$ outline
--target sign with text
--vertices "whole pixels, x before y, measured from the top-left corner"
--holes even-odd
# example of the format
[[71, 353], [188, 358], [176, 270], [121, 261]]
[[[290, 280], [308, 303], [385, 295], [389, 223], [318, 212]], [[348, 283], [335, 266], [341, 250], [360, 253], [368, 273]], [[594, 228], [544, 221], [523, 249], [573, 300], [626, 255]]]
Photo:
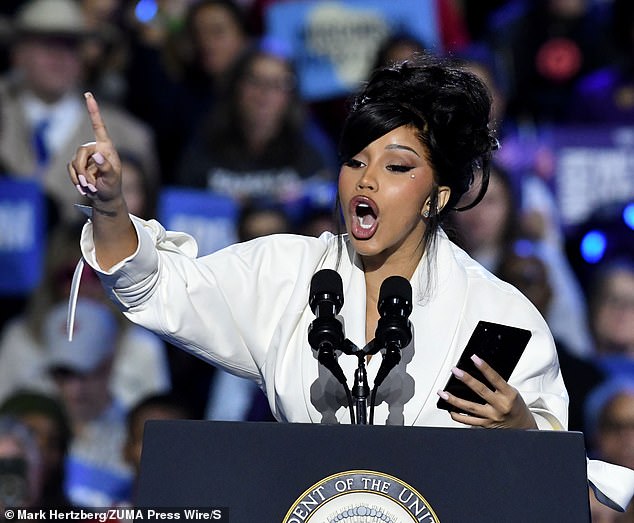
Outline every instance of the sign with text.
[[395, 34], [406, 34], [418, 39], [428, 48], [437, 49], [439, 42], [436, 2], [432, 0], [399, 0], [395, 3], [382, 0], [330, 0], [324, 1], [302, 0], [275, 2], [266, 12], [266, 32], [268, 36], [280, 42], [292, 52], [298, 71], [302, 96], [307, 100], [318, 100], [347, 95], [356, 90], [368, 76], [380, 45], [389, 36]]
[[45, 246], [45, 220], [44, 199], [39, 183], [8, 178], [0, 178], [0, 295], [12, 295], [29, 293], [40, 282]]
[[554, 190], [564, 226], [573, 226], [588, 220], [594, 211], [606, 205], [634, 200], [634, 127], [574, 126], [576, 127], [560, 127], [552, 130], [551, 141], [554, 154]]
[[206, 190], [175, 188], [162, 189], [159, 199], [159, 218], [164, 227], [169, 230], [185, 232], [194, 237], [198, 244], [198, 255], [201, 256], [212, 253], [221, 248], [228, 246], [236, 241], [236, 221], [238, 210], [236, 203], [231, 198], [215, 194]]

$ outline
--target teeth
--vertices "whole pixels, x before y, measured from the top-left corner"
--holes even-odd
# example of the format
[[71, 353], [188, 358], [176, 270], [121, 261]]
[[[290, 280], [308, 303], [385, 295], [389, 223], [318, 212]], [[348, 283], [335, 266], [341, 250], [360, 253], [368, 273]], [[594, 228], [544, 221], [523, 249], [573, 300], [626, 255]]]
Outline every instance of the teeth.
[[359, 225], [364, 229], [370, 229], [374, 223], [374, 219], [371, 215], [367, 215], [362, 217], [361, 216], [357, 217], [358, 219]]

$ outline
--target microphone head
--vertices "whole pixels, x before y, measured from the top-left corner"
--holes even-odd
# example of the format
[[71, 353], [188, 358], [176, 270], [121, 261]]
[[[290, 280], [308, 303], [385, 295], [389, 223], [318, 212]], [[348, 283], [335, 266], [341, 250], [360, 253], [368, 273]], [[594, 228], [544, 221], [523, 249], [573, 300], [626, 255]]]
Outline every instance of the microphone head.
[[313, 275], [310, 286], [310, 291], [309, 304], [314, 314], [317, 307], [320, 302], [327, 301], [332, 303], [337, 314], [343, 305], [343, 284], [340, 275], [335, 271], [331, 269], [322, 269]]
[[405, 278], [401, 276], [390, 276], [384, 280], [381, 286], [379, 294], [378, 309], [381, 316], [391, 312], [387, 309], [397, 308], [403, 316], [408, 317], [412, 310], [412, 290], [410, 282]]

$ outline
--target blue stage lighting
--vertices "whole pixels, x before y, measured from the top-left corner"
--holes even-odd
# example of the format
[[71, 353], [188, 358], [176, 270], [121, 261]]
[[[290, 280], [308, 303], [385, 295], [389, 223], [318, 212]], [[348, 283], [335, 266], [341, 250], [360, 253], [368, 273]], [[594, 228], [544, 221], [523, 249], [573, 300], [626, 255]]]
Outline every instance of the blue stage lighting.
[[580, 248], [583, 259], [589, 263], [598, 263], [603, 257], [607, 247], [607, 240], [606, 236], [602, 231], [594, 230], [585, 234], [581, 241]]
[[139, 0], [135, 8], [135, 15], [137, 19], [142, 23], [147, 23], [151, 21], [157, 14], [158, 8], [157, 4], [155, 0]]
[[625, 223], [629, 228], [634, 230], [634, 203], [629, 203], [624, 208], [622, 216]]

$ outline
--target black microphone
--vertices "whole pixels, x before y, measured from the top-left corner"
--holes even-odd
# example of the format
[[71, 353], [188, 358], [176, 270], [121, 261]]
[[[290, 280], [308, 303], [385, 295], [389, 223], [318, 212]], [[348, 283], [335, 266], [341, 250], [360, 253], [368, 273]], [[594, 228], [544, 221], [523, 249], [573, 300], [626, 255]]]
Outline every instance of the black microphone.
[[401, 350], [409, 344], [412, 338], [412, 331], [411, 324], [408, 318], [412, 311], [412, 288], [408, 280], [400, 276], [391, 276], [384, 280], [381, 286], [379, 295], [378, 308], [380, 316], [375, 333], [374, 348], [376, 352], [385, 349], [382, 363], [374, 383], [375, 389], [385, 378], [391, 369], [399, 363], [401, 358]]
[[336, 271], [329, 269], [322, 269], [313, 275], [310, 286], [309, 305], [316, 318], [310, 325], [308, 331], [308, 340], [312, 348], [318, 351], [318, 361], [329, 369], [341, 384], [346, 384], [346, 378], [338, 363], [335, 351], [341, 348], [344, 342], [343, 328], [341, 323], [336, 317], [343, 305], [343, 286], [341, 278]]

